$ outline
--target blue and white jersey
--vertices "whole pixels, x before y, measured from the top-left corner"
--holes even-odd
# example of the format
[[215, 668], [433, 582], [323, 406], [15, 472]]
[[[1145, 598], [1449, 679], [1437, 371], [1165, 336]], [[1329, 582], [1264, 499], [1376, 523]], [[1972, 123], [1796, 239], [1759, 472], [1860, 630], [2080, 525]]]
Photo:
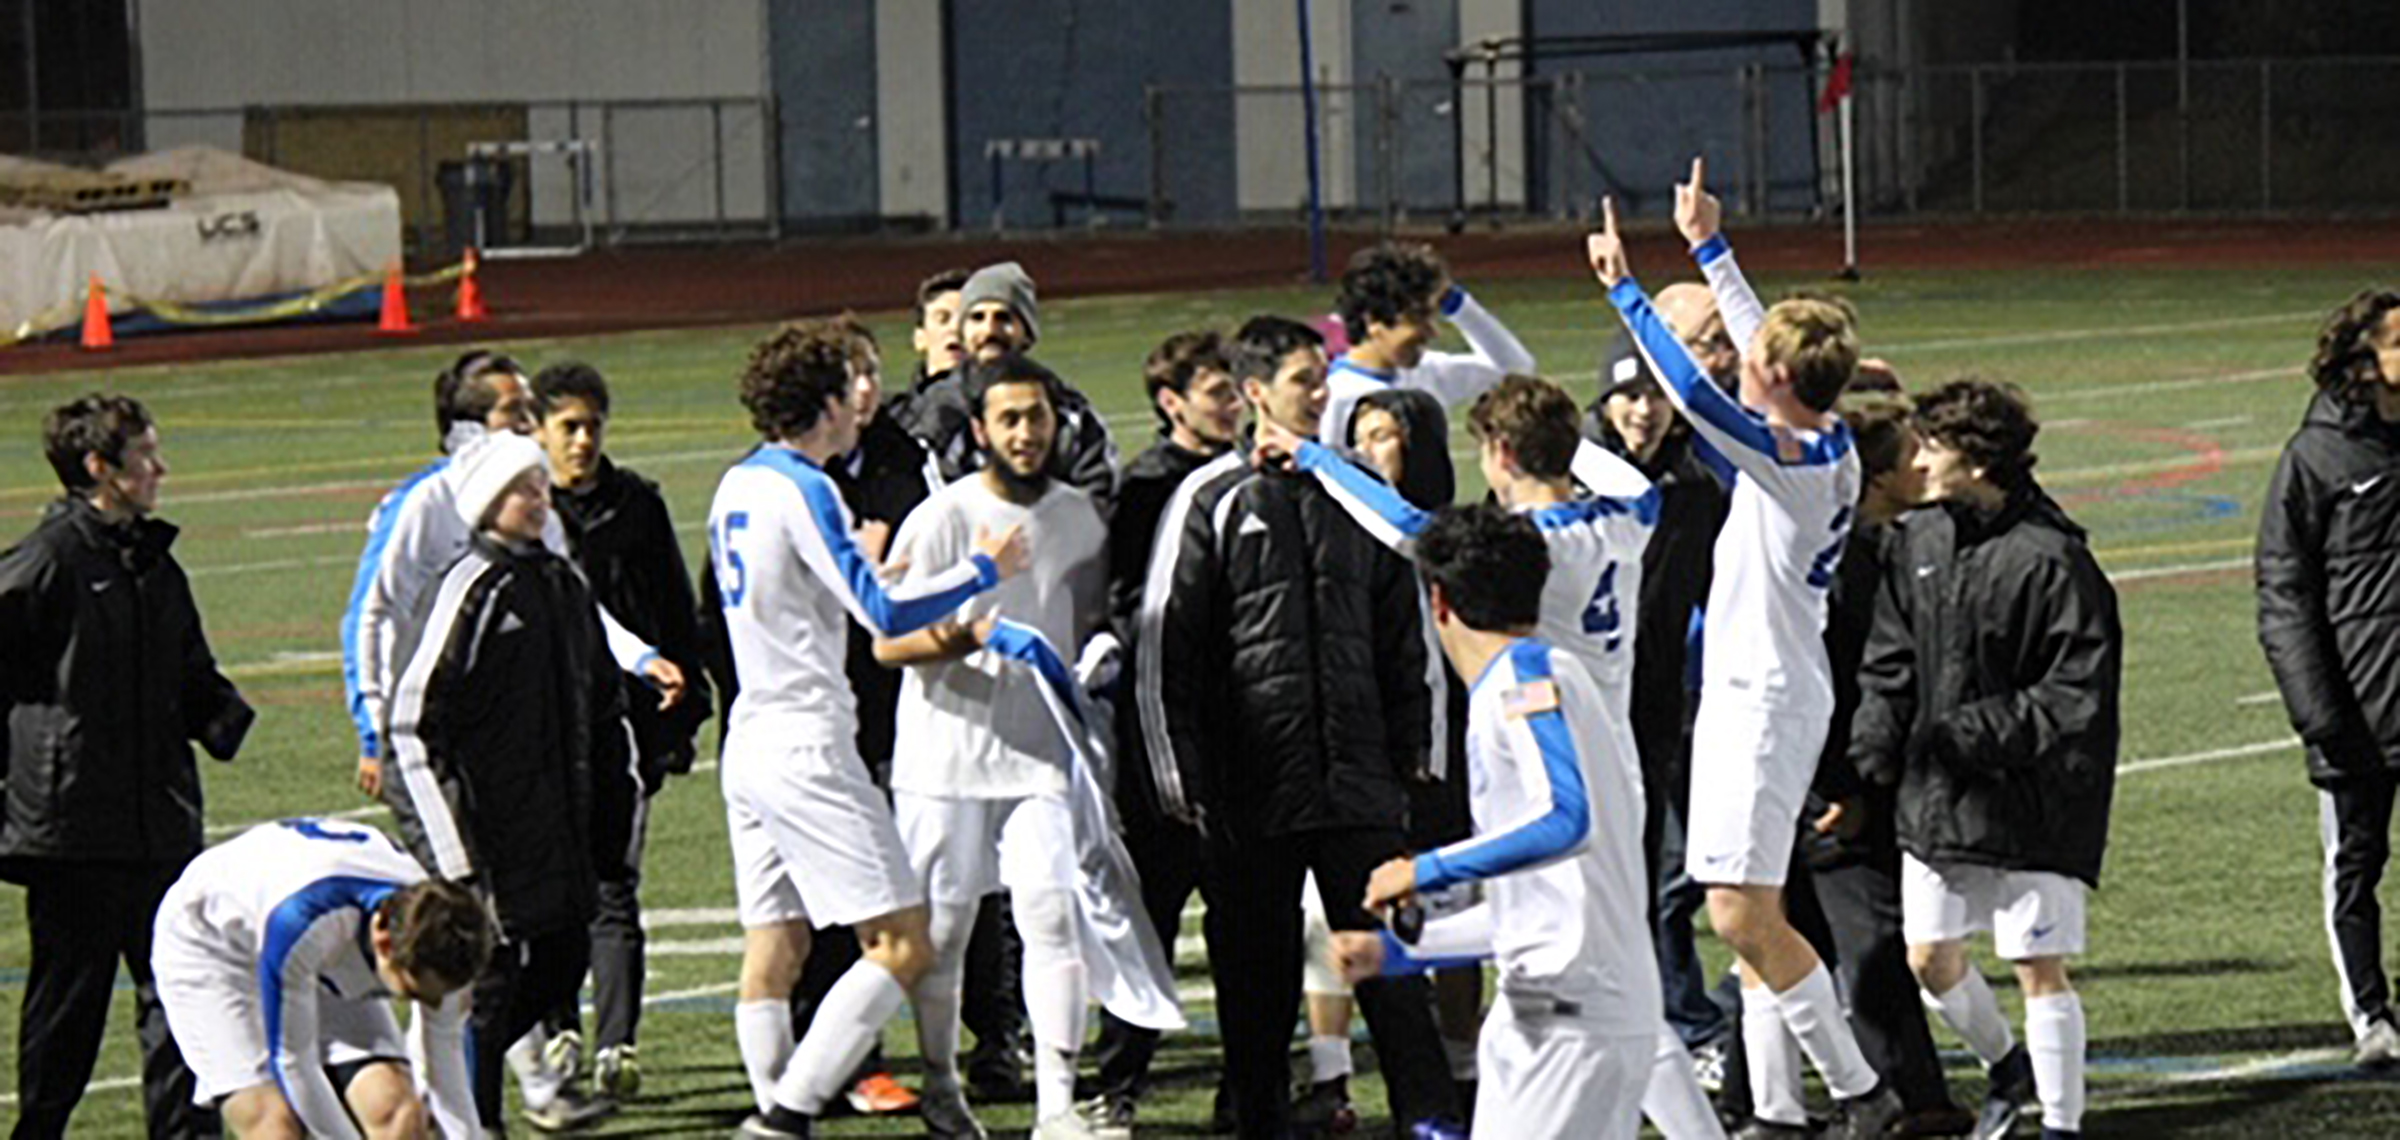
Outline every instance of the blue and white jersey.
[[[1573, 657], [1531, 637], [1513, 642], [1489, 664], [1470, 692], [1467, 743], [1470, 804], [1476, 835], [1416, 857], [1417, 891], [1432, 892], [1470, 882], [1482, 882], [1488, 915], [1479, 919], [1472, 911], [1440, 924], [1460, 929], [1487, 929], [1502, 991], [1546, 995], [1582, 1003], [1587, 1013], [1611, 1023], [1648, 1030], [1662, 1017], [1660, 992], [1647, 918], [1649, 884], [1641, 846], [1645, 808], [1638, 759], [1608, 747], [1607, 717], [1599, 687]], [[1442, 956], [1477, 949], [1429, 928], [1419, 951]]]
[[981, 553], [887, 590], [876, 566], [853, 542], [854, 523], [835, 483], [811, 459], [786, 446], [769, 444], [758, 449], [724, 475], [711, 506], [708, 532], [739, 689], [726, 729], [729, 756], [751, 734], [771, 734], [763, 739], [831, 748], [855, 745], [855, 701], [845, 670], [848, 615], [879, 637], [909, 633], [953, 612], [967, 599], [998, 584], [997, 566]]
[[[1714, 571], [1703, 638], [1702, 696], [1773, 710], [1829, 714], [1835, 702], [1823, 637], [1828, 592], [1852, 524], [1861, 478], [1850, 429], [1837, 419], [1823, 432], [1779, 428], [1723, 392], [1696, 364], [1636, 281], [1627, 277], [1609, 293], [1654, 374], [1697, 434], [1702, 456], [1732, 485], [1727, 518], [1714, 547]], [[1755, 298], [1748, 307], [1721, 304], [1733, 336], [1756, 336]], [[1706, 266], [1717, 240], [1698, 251]]]
[[[160, 905], [158, 954], [209, 961], [256, 980], [258, 1005], [279, 1085], [310, 1135], [356, 1135], [339, 1095], [325, 1075], [326, 1058], [319, 1035], [318, 1009], [325, 1001], [387, 1001], [390, 996], [376, 970], [369, 935], [373, 912], [392, 894], [427, 877], [423, 868], [384, 833], [361, 824], [325, 819], [293, 819], [256, 827], [201, 854], [188, 866]], [[472, 1102], [462, 1057], [454, 1064], [430, 1066], [434, 1092], [449, 1107]], [[463, 1032], [464, 1001], [418, 1011], [419, 1018], [443, 1019], [452, 1039]]]
[[1319, 439], [1338, 443], [1349, 439], [1349, 423], [1360, 398], [1387, 387], [1415, 388], [1432, 394], [1448, 409], [1485, 392], [1508, 374], [1532, 375], [1536, 366], [1533, 356], [1513, 334], [1464, 290], [1454, 286], [1440, 301], [1440, 313], [1463, 334], [1470, 351], [1463, 353], [1425, 351], [1414, 367], [1389, 371], [1367, 368], [1345, 357], [1335, 360], [1327, 376], [1329, 394], [1318, 432]]
[[[463, 518], [457, 501], [459, 474], [447, 455], [404, 479], [382, 498], [372, 516], [341, 630], [346, 694], [362, 755], [384, 757], [394, 693], [424, 634], [436, 591], [448, 570], [466, 553], [474, 534], [474, 521]], [[613, 658], [628, 672], [639, 672], [657, 652], [601, 609], [600, 615]], [[547, 518], [543, 537], [546, 548], [573, 561], [562, 524], [554, 511]], [[474, 447], [476, 435], [459, 436], [459, 447]]]
[[[1591, 461], [1609, 470], [1602, 483], [1628, 495], [1587, 495], [1570, 502], [1524, 510], [1544, 536], [1552, 565], [1544, 585], [1537, 633], [1545, 642], [1575, 655], [1605, 692], [1612, 722], [1623, 725], [1630, 700], [1632, 655], [1643, 555], [1658, 520], [1659, 493], [1637, 469], [1601, 448]], [[1297, 459], [1369, 533], [1406, 556], [1433, 515], [1412, 505], [1375, 474], [1339, 453], [1314, 442], [1304, 444]]]

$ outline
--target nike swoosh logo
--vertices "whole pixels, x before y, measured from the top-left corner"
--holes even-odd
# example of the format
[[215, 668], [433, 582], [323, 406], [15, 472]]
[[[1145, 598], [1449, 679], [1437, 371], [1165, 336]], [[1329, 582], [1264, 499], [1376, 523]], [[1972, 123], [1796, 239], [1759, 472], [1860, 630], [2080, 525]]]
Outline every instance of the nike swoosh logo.
[[106, 592], [114, 583], [114, 579], [101, 579], [90, 583], [92, 592], [96, 594]]
[[1916, 577], [1922, 578], [1930, 576], [1937, 571], [1938, 567], [1933, 565], [1924, 565], [1916, 567]]
[[2385, 475], [2380, 474], [2350, 485], [2350, 492], [2354, 495], [2362, 496], [2379, 484], [2384, 480]]
[[2045, 938], [2057, 928], [2055, 924], [2031, 928], [2028, 932], [2029, 941], [2037, 942]]

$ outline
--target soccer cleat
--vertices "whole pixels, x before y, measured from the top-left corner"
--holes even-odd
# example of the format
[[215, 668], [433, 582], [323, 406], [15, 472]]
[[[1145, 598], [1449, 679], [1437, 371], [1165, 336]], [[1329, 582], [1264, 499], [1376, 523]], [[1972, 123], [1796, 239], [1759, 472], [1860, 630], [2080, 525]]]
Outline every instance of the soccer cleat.
[[1306, 1135], [1346, 1135], [1356, 1130], [1359, 1118], [1347, 1094], [1347, 1078], [1337, 1077], [1313, 1084], [1292, 1106], [1291, 1119], [1294, 1131]]
[[988, 1133], [969, 1108], [964, 1093], [957, 1085], [928, 1083], [919, 1103], [919, 1114], [928, 1136], [940, 1140], [987, 1140]]
[[813, 1119], [776, 1104], [768, 1113], [751, 1115], [745, 1120], [736, 1133], [737, 1140], [809, 1140], [813, 1135]]
[[618, 1113], [619, 1105], [607, 1096], [591, 1096], [569, 1086], [539, 1108], [528, 1107], [523, 1110], [524, 1117], [535, 1130], [546, 1133], [578, 1132]]
[[1101, 1135], [1076, 1106], [1039, 1121], [1031, 1134], [1031, 1140], [1100, 1140]]
[[1090, 1123], [1095, 1134], [1103, 1140], [1130, 1140], [1137, 1117], [1137, 1100], [1123, 1093], [1097, 1096], [1079, 1103], [1075, 1109]]
[[1702, 1090], [1712, 1096], [1723, 1094], [1725, 1085], [1728, 1055], [1726, 1043], [1722, 1038], [1704, 1043], [1691, 1049], [1695, 1077]]
[[1915, 1111], [1905, 1116], [1891, 1134], [1898, 1137], [1942, 1137], [1971, 1136], [1977, 1120], [1974, 1114], [1954, 1105], [1945, 1105], [1940, 1107]]
[[1986, 1100], [1972, 1132], [1973, 1140], [2000, 1140], [2011, 1133], [2035, 1091], [2029, 1054], [2023, 1044], [2014, 1047], [1988, 1070], [1989, 1084]]
[[2371, 1022], [2368, 1030], [2359, 1040], [2356, 1047], [2355, 1060], [2358, 1067], [2371, 1072], [2380, 1072], [2400, 1067], [2400, 1031], [2390, 1019], [2378, 1018]]
[[1904, 1109], [1896, 1094], [1886, 1086], [1878, 1085], [1875, 1091], [1861, 1097], [1846, 1099], [1840, 1102], [1838, 1118], [1831, 1135], [1839, 1140], [1866, 1140], [1885, 1137], [1904, 1115]]
[[629, 1099], [638, 1094], [642, 1080], [636, 1045], [630, 1043], [601, 1049], [595, 1056], [593, 1068], [595, 1085], [603, 1095], [618, 1099]]
[[1818, 1129], [1812, 1125], [1802, 1125], [1788, 1124], [1754, 1117], [1730, 1134], [1733, 1140], [1795, 1140], [1817, 1137]]
[[863, 1078], [851, 1086], [845, 1095], [849, 1105], [857, 1114], [871, 1116], [904, 1114], [918, 1109], [921, 1100], [916, 1094], [899, 1083], [887, 1072], [878, 1072]]
[[1470, 1134], [1466, 1127], [1454, 1120], [1440, 1117], [1415, 1121], [1408, 1133], [1409, 1140], [1468, 1140]]
[[579, 1073], [582, 1060], [582, 1040], [579, 1030], [570, 1027], [559, 1031], [548, 1039], [543, 1048], [542, 1062], [551, 1071], [562, 1077], [571, 1079]]

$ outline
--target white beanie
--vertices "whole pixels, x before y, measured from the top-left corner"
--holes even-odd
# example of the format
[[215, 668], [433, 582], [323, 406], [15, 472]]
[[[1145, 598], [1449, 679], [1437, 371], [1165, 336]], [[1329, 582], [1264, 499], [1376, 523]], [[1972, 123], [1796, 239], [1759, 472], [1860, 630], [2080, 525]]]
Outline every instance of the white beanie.
[[470, 529], [479, 528], [493, 505], [517, 479], [530, 470], [546, 470], [546, 455], [541, 446], [528, 437], [503, 430], [474, 441], [452, 459], [457, 511]]

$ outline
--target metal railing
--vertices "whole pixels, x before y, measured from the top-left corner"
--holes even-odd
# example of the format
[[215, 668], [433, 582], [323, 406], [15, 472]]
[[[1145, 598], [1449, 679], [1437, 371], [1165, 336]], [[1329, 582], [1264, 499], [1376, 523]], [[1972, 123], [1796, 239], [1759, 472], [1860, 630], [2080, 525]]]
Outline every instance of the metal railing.
[[[138, 111], [43, 111], [37, 116], [0, 111], [0, 152], [91, 165], [133, 153], [201, 142], [316, 178], [383, 182], [400, 194], [404, 229], [413, 249], [428, 253], [442, 248], [444, 214], [439, 175], [444, 164], [464, 160], [472, 142], [585, 139], [598, 150], [592, 198], [601, 241], [614, 244], [656, 239], [780, 237], [781, 230], [777, 113], [771, 98], [608, 100], [334, 106], [266, 105]], [[578, 195], [566, 169], [519, 157], [508, 214], [518, 235], [529, 240], [577, 225]]]

